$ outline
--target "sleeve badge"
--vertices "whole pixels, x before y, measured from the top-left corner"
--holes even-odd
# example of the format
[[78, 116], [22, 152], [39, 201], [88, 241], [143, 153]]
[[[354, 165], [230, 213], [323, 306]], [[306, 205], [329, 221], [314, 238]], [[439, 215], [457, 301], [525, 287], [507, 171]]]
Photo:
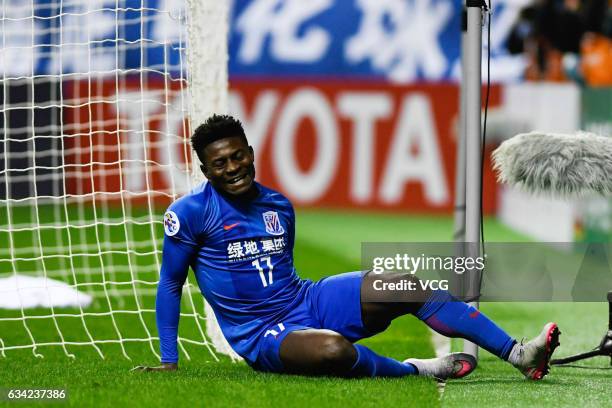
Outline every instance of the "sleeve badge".
[[169, 236], [173, 236], [177, 234], [180, 228], [180, 224], [179, 219], [175, 212], [171, 211], [167, 211], [164, 215], [164, 228], [165, 234]]

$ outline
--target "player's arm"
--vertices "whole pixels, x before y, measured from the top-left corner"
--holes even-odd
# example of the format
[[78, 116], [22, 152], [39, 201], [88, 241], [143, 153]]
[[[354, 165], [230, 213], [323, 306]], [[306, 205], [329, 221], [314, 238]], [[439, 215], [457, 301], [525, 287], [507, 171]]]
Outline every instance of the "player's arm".
[[189, 266], [195, 253], [194, 247], [175, 237], [165, 236], [162, 257], [162, 263], [156, 301], [156, 319], [160, 341], [161, 355], [161, 365], [156, 367], [139, 366], [134, 369], [146, 371], [169, 371], [176, 370], [178, 366], [178, 352], [177, 341], [180, 312], [180, 305], [183, 286], [187, 277]]

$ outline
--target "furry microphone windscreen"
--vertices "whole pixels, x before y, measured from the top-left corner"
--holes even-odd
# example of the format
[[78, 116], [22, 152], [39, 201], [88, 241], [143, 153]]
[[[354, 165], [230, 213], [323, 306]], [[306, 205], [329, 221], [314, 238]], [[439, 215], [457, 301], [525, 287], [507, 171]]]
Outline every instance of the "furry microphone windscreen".
[[517, 186], [531, 193], [541, 193], [568, 198], [593, 193], [604, 195], [612, 195], [612, 138], [584, 132], [573, 134], [562, 134], [534, 132], [517, 135], [502, 143], [493, 153], [494, 169], [498, 172], [498, 181]]

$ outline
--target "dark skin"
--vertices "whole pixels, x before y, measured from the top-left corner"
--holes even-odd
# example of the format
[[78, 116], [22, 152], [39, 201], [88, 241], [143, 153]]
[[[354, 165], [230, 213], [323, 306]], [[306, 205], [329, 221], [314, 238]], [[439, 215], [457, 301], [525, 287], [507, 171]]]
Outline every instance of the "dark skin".
[[232, 199], [248, 202], [257, 196], [258, 192], [254, 182], [255, 177], [254, 154], [252, 147], [247, 144], [245, 140], [240, 137], [229, 137], [217, 141], [207, 145], [202, 153], [203, 163], [200, 167], [206, 177], [216, 190]]
[[[350, 341], [334, 331], [322, 329], [307, 329], [292, 332], [285, 337], [280, 348], [280, 357], [287, 372], [297, 374], [347, 376], [357, 357], [355, 349]], [[201, 170], [215, 189], [230, 198], [247, 202], [256, 197], [258, 192], [254, 182], [255, 174], [253, 150], [242, 137], [228, 137], [209, 144], [200, 155], [203, 160]], [[363, 280], [361, 290], [361, 310], [362, 320], [366, 328], [373, 333], [379, 332], [387, 328], [394, 319], [402, 315], [415, 313], [423, 305], [412, 297], [412, 293], [405, 293], [406, 299], [395, 299], [391, 302], [384, 298], [385, 294], [373, 290], [373, 280], [382, 279], [387, 282], [397, 282], [408, 279], [416, 279], [412, 276], [404, 274], [388, 275], [376, 275], [368, 272]], [[137, 366], [132, 370], [151, 371], [174, 371], [179, 367], [174, 363], [164, 363], [156, 367]], [[419, 292], [418, 299], [429, 297], [427, 292]]]

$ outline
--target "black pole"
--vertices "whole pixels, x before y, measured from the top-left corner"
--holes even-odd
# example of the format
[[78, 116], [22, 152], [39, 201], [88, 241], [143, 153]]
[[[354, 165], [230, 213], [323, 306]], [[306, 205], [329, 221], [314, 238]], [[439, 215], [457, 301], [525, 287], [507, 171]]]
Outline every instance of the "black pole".
[[608, 330], [611, 330], [612, 332], [612, 291], [608, 292]]
[[593, 350], [564, 358], [552, 360], [551, 365], [562, 365], [586, 359], [597, 356], [610, 356], [610, 363], [612, 366], [612, 291], [607, 293], [607, 297], [609, 308], [609, 324], [607, 332], [602, 339], [598, 347]]
[[612, 291], [608, 291], [607, 298], [609, 306], [609, 321], [608, 332], [600, 344], [600, 348], [605, 349], [607, 348], [609, 351], [608, 355], [610, 356], [610, 364], [612, 367]]

